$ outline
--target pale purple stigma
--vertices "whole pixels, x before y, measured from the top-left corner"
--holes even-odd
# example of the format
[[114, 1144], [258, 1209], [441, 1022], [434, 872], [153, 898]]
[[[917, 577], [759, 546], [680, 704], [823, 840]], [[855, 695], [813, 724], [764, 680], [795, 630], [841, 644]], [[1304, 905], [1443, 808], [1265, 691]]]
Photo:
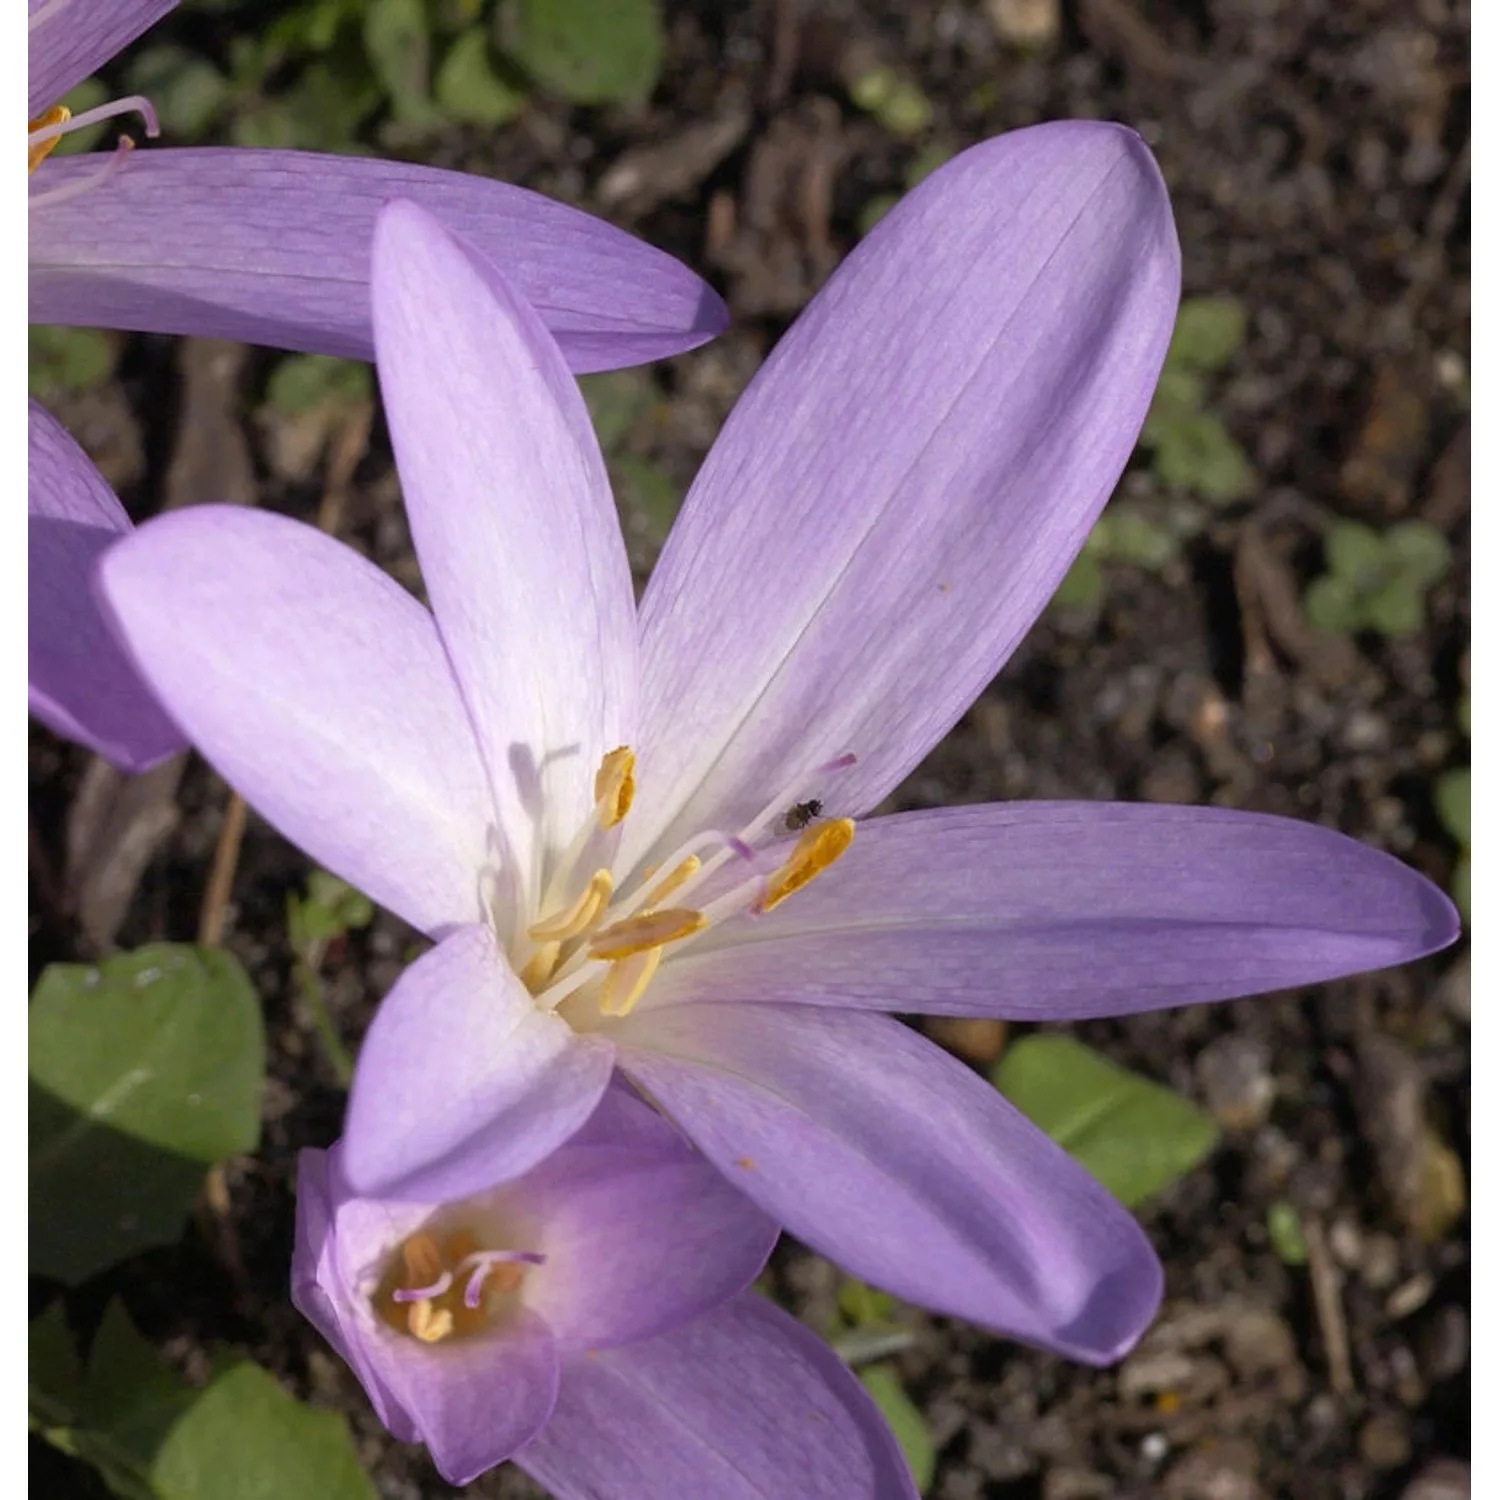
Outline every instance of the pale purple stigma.
[[544, 1264], [546, 1257], [538, 1253], [519, 1251], [484, 1251], [465, 1257], [458, 1267], [459, 1272], [469, 1267], [473, 1267], [464, 1292], [464, 1305], [471, 1310], [479, 1308], [484, 1281], [496, 1265], [507, 1263]]
[[150, 101], [143, 96], [131, 96], [115, 100], [54, 124], [28, 131], [28, 145], [36, 145], [125, 113], [140, 113], [144, 122], [146, 136], [156, 138], [160, 132], [158, 120]]
[[400, 1288], [392, 1292], [392, 1300], [398, 1303], [411, 1303], [438, 1298], [444, 1294], [453, 1286], [454, 1276], [449, 1271], [442, 1271], [435, 1282], [424, 1288]]

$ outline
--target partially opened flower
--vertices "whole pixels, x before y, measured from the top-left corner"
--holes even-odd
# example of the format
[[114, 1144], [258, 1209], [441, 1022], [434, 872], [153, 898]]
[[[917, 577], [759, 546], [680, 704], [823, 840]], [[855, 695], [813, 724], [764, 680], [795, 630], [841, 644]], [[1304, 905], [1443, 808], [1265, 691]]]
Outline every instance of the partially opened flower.
[[477, 176], [373, 158], [238, 148], [155, 149], [58, 158], [49, 154], [60, 135], [99, 118], [136, 110], [156, 130], [148, 102], [132, 97], [72, 119], [56, 102], [172, 9], [177, 0], [29, 0], [30, 318], [34, 322], [208, 336], [358, 358], [370, 358], [369, 240], [380, 205], [398, 196], [421, 204], [491, 254], [537, 309], [575, 372], [617, 368], [661, 358], [706, 342], [728, 323], [724, 304], [704, 282], [676, 260], [601, 220], [526, 190]]
[[776, 1228], [644, 1104], [613, 1088], [585, 1127], [547, 1161], [514, 1182], [452, 1202], [377, 1201], [354, 1196], [343, 1179], [340, 1148], [301, 1153], [293, 1299], [358, 1375], [384, 1424], [401, 1440], [425, 1442], [444, 1476], [458, 1485], [512, 1456], [561, 1497], [711, 1496], [720, 1500], [795, 1493], [813, 1500], [892, 1500], [915, 1496], [900, 1451], [868, 1397], [835, 1356], [795, 1321], [746, 1289], [775, 1243]]
[[1114, 1359], [1140, 1334], [1159, 1300], [1160, 1267], [1131, 1215], [979, 1078], [883, 1011], [1069, 1019], [1237, 996], [1400, 962], [1451, 941], [1455, 915], [1436, 888], [1386, 855], [1319, 827], [1218, 809], [1070, 804], [965, 807], [854, 822], [889, 793], [985, 687], [1052, 593], [1129, 458], [1174, 323], [1179, 261], [1166, 193], [1144, 145], [1119, 127], [1068, 122], [1015, 133], [962, 153], [884, 217], [787, 334], [736, 407], [686, 500], [638, 613], [602, 463], [575, 386], [540, 321], [490, 264], [409, 204], [389, 207], [376, 230], [374, 296], [378, 372], [432, 613], [345, 547], [277, 516], [202, 508], [151, 523], [104, 560], [101, 581], [124, 638], [163, 700], [225, 777], [310, 854], [438, 940], [389, 994], [362, 1045], [345, 1134], [345, 1170], [360, 1191], [397, 1197], [434, 1180], [450, 1195], [530, 1168], [586, 1118], [616, 1063], [722, 1170], [802, 1241], [898, 1295], [1088, 1361]]
[[[115, 151], [59, 159], [50, 155], [63, 134], [105, 118], [139, 112], [153, 137], [158, 129], [149, 101], [132, 96], [72, 118], [56, 101], [172, 9], [177, 0], [29, 0], [30, 321], [216, 337], [364, 359], [371, 357], [369, 253], [376, 213], [396, 196], [420, 203], [496, 257], [543, 317], [574, 372], [610, 369], [661, 358], [701, 344], [723, 329], [728, 315], [718, 296], [680, 262], [599, 219], [525, 190], [471, 175], [390, 161], [289, 151], [197, 148], [130, 152], [128, 137]], [[146, 701], [146, 689], [113, 653], [92, 654], [105, 628], [74, 564], [84, 554], [31, 527], [29, 576], [47, 595], [46, 608], [31, 610], [32, 660], [68, 668], [31, 683], [31, 706], [50, 727], [135, 772], [179, 748], [162, 737], [160, 709], [142, 710], [139, 738], [121, 714], [126, 705]], [[72, 522], [84, 491], [47, 493], [59, 470], [31, 480], [32, 511]]]

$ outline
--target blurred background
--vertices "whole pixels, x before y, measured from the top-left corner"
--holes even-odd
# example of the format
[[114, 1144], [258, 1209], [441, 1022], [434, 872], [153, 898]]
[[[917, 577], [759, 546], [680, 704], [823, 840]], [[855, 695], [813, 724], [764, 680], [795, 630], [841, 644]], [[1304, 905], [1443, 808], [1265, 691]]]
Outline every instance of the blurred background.
[[[968, 143], [1040, 120], [1080, 115], [1125, 121], [1147, 138], [1168, 181], [1183, 245], [1185, 301], [1167, 368], [1134, 461], [1058, 596], [1004, 673], [888, 806], [1043, 797], [1217, 803], [1316, 820], [1389, 850], [1468, 902], [1469, 8], [1462, 0], [762, 0], [697, 5], [647, 0], [188, 0], [67, 103], [147, 93], [166, 141], [376, 152], [502, 178], [591, 210], [679, 256], [724, 293], [735, 323], [716, 343], [661, 366], [584, 379], [641, 579], [730, 405], [791, 319], [896, 197]], [[1311, 991], [1073, 1028], [1089, 1052], [1001, 1022], [925, 1022], [928, 1032], [1011, 1094], [1136, 1209], [1167, 1265], [1167, 1305], [1140, 1348], [1115, 1370], [1090, 1372], [893, 1303], [784, 1241], [762, 1288], [838, 1344], [893, 1416], [928, 1495], [946, 1500], [1456, 1500], [1468, 1494], [1468, 941], [1431, 961]], [[307, 864], [251, 813], [236, 847], [239, 807], [201, 761], [187, 758], [130, 782], [32, 726], [31, 964], [81, 960], [162, 938], [223, 943], [245, 964], [263, 1000], [268, 1047], [259, 1148], [216, 1167], [180, 1243], [144, 1251], [73, 1294], [69, 1318], [89, 1327], [115, 1298], [175, 1374], [201, 1384], [227, 1355], [251, 1358], [311, 1405], [343, 1414], [375, 1493], [396, 1500], [450, 1495], [422, 1451], [390, 1442], [355, 1381], [286, 1300], [296, 1150], [337, 1135], [348, 1054], [418, 939]], [[315, 520], [420, 588], [371, 372], [361, 365], [218, 343], [44, 328], [31, 330], [30, 385], [81, 442], [135, 516], [206, 500], [259, 505]], [[33, 1441], [33, 1494], [84, 1500], [109, 1493], [93, 1470]], [[468, 1488], [482, 1498], [541, 1494], [508, 1466]], [[1068, 1117], [1068, 1090], [1110, 1100], [1102, 1121]], [[112, 123], [59, 149], [110, 145]]]

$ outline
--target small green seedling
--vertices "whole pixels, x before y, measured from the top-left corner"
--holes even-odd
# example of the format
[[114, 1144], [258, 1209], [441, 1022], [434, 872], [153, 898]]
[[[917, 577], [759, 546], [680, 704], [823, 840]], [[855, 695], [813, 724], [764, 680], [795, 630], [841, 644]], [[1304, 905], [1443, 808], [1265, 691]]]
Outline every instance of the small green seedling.
[[1444, 772], [1433, 785], [1433, 799], [1439, 821], [1459, 847], [1458, 857], [1448, 889], [1467, 924], [1470, 918], [1471, 768], [1465, 767]]
[[369, 925], [374, 913], [369, 899], [326, 871], [316, 870], [309, 874], [305, 898], [289, 891], [286, 905], [288, 938], [294, 954], [293, 979], [335, 1074], [346, 1088], [352, 1079], [353, 1060], [338, 1034], [328, 1007], [319, 973], [331, 943]]
[[891, 134], [906, 139], [918, 136], [932, 123], [932, 105], [916, 84], [904, 78], [893, 69], [881, 66], [863, 73], [849, 85], [850, 98], [857, 107], [874, 117]]
[[1294, 1205], [1287, 1200], [1277, 1200], [1270, 1205], [1266, 1214], [1266, 1229], [1272, 1250], [1283, 1263], [1289, 1266], [1301, 1266], [1307, 1263], [1309, 1254], [1299, 1215]]
[[95, 329], [46, 326], [31, 326], [28, 331], [28, 393], [44, 402], [102, 387], [114, 371], [118, 347], [116, 339], [108, 333]]
[[1054, 602], [1066, 608], [1095, 608], [1102, 600], [1104, 592], [1103, 563], [1113, 562], [1155, 573], [1161, 572], [1180, 555], [1183, 541], [1198, 529], [1197, 524], [1183, 524], [1197, 517], [1170, 516], [1158, 519], [1127, 501], [1112, 503], [1097, 520], [1080, 553], [1054, 594]]
[[1242, 346], [1247, 328], [1242, 304], [1228, 296], [1189, 298], [1182, 303], [1158, 387], [1141, 433], [1141, 445], [1151, 452], [1154, 473], [1167, 486], [1188, 491], [1215, 505], [1228, 504], [1245, 497], [1254, 478], [1248, 458], [1217, 416], [1207, 410], [1206, 377], [1221, 370]]
[[1367, 629], [1392, 639], [1416, 635], [1424, 624], [1426, 595], [1451, 566], [1451, 550], [1442, 533], [1423, 521], [1400, 522], [1383, 533], [1357, 522], [1338, 522], [1324, 536], [1325, 573], [1313, 581], [1303, 598], [1309, 622], [1324, 632], [1348, 634]]

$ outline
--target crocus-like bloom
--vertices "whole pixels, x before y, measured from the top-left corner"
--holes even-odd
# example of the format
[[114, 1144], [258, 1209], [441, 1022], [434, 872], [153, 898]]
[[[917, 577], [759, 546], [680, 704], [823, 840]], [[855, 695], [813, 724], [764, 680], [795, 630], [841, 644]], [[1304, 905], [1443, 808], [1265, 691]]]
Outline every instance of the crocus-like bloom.
[[[48, 156], [62, 134], [101, 118], [138, 111], [156, 135], [155, 117], [145, 99], [118, 100], [73, 119], [56, 101], [174, 7], [175, 0], [29, 0], [30, 318], [34, 322], [216, 337], [365, 359], [371, 357], [368, 257], [375, 217], [382, 203], [397, 197], [419, 202], [495, 256], [540, 313], [575, 373], [614, 368], [661, 358], [697, 346], [723, 329], [728, 313], [715, 293], [678, 261], [598, 219], [523, 189], [465, 174], [369, 158], [240, 149], [120, 150], [63, 159]], [[160, 733], [164, 715], [115, 653], [95, 654], [104, 628], [79, 565], [92, 559], [91, 545], [59, 544], [57, 530], [98, 514], [102, 479], [44, 433], [56, 459], [42, 484], [30, 480], [31, 514], [58, 523], [39, 536], [35, 521], [30, 532], [30, 575], [46, 594], [46, 608], [30, 610], [32, 657], [31, 706], [50, 727], [105, 754], [121, 769], [139, 771], [183, 746]], [[37, 453], [38, 412], [32, 407], [32, 452]]]
[[700, 1496], [736, 1500], [795, 1494], [813, 1500], [915, 1500], [901, 1452], [862, 1387], [827, 1348], [796, 1321], [747, 1290], [775, 1242], [777, 1228], [643, 1103], [611, 1088], [588, 1123], [561, 1149], [522, 1178], [456, 1202], [379, 1201], [355, 1196], [343, 1180], [341, 1149], [302, 1152], [299, 1168], [293, 1299], [357, 1374], [385, 1425], [401, 1440], [426, 1442], [441, 1473], [458, 1485], [511, 1456], [561, 1497]]
[[401, 1198], [420, 1179], [455, 1195], [530, 1167], [585, 1119], [616, 1064], [778, 1223], [855, 1274], [898, 1295], [1087, 1361], [1117, 1358], [1149, 1322], [1160, 1293], [1160, 1266], [1131, 1215], [978, 1076], [883, 1011], [1069, 1020], [1251, 994], [1405, 961], [1453, 939], [1455, 913], [1436, 888], [1386, 855], [1317, 826], [1221, 809], [1050, 803], [961, 807], [865, 819], [984, 689], [1053, 592], [1130, 456], [1175, 320], [1180, 264], [1165, 188], [1140, 139], [1110, 124], [1058, 123], [1003, 136], [958, 155], [886, 215], [788, 332], [735, 408], [687, 498], [638, 611], [603, 466], [575, 386], [540, 321], [490, 264], [412, 205], [391, 205], [377, 227], [372, 275], [377, 368], [432, 613], [351, 551], [286, 518], [207, 507], [157, 520], [107, 554], [99, 576], [124, 638], [164, 703], [223, 775], [306, 852], [438, 940], [389, 994], [363, 1042], [345, 1131], [345, 1169], [359, 1191]]

